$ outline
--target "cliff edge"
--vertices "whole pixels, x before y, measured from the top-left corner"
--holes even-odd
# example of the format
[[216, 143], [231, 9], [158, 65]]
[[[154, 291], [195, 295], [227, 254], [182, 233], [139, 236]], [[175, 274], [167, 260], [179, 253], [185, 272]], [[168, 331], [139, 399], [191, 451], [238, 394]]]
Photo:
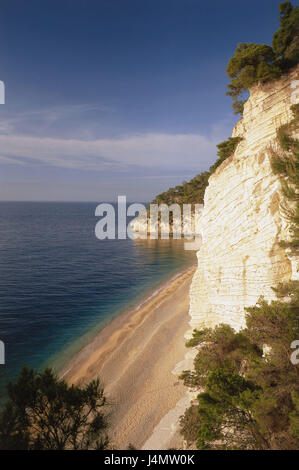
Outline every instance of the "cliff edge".
[[297, 102], [296, 85], [298, 91], [299, 67], [275, 81], [253, 87], [250, 92], [250, 97], [245, 105], [243, 117], [234, 128], [232, 137], [243, 137], [234, 154], [226, 160], [222, 164], [210, 177], [204, 200], [204, 209], [201, 221], [202, 233], [202, 248], [197, 252], [198, 268], [194, 276], [190, 291], [190, 323], [193, 328], [212, 327], [220, 323], [226, 323], [238, 330], [245, 325], [245, 316], [244, 307], [254, 305], [262, 294], [267, 301], [277, 298], [271, 287], [290, 279], [299, 279], [299, 259], [291, 256], [288, 251], [279, 245], [279, 240], [288, 234], [288, 225], [280, 209], [282, 197], [279, 177], [273, 174], [271, 167], [271, 147], [277, 147], [277, 129], [292, 120], [291, 106]]

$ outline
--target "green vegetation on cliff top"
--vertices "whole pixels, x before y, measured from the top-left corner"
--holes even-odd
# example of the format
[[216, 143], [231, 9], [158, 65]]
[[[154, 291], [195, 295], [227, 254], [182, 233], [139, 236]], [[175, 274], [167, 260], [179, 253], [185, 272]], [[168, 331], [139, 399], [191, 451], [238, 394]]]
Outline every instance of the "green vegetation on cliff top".
[[[231, 96], [234, 100], [233, 107], [237, 113], [242, 113], [245, 101], [240, 100], [241, 95], [257, 83], [264, 83], [277, 78], [299, 63], [299, 7], [294, 8], [288, 0], [279, 5], [280, 17], [280, 28], [273, 35], [272, 47], [264, 44], [240, 43], [237, 47], [233, 57], [229, 61], [227, 71], [228, 76], [232, 79], [228, 86], [229, 90], [227, 94]], [[184, 182], [180, 185], [169, 189], [156, 197], [152, 202], [159, 204], [164, 203], [169, 205], [173, 203], [183, 204], [186, 203], [203, 203], [205, 190], [208, 185], [209, 176], [229, 157], [234, 154], [238, 143], [243, 139], [239, 137], [232, 138], [231, 136], [227, 140], [217, 145], [218, 150], [217, 154], [218, 158], [214, 164], [210, 167], [209, 172], [204, 172], [199, 174], [188, 182]]]
[[299, 58], [299, 7], [293, 8], [289, 1], [285, 1], [279, 5], [280, 15], [280, 28], [273, 34], [272, 46], [264, 44], [244, 43], [238, 44], [237, 48], [227, 67], [227, 73], [232, 82], [228, 85], [229, 91], [226, 93], [233, 98], [233, 107], [236, 113], [242, 113], [245, 101], [241, 99], [243, 93], [253, 86], [259, 83], [265, 83], [273, 79], [277, 79], [291, 68], [298, 64]]
[[195, 177], [188, 182], [183, 182], [181, 185], [171, 188], [157, 196], [155, 198], [152, 202], [154, 204], [165, 204], [170, 205], [175, 203], [180, 205], [190, 203], [203, 204], [204, 200], [205, 189], [208, 185], [209, 176], [229, 157], [235, 152], [237, 146], [242, 139], [243, 138], [237, 137], [233, 138], [231, 137], [227, 140], [217, 145], [218, 151], [217, 153], [218, 157], [217, 161], [210, 167], [209, 172], [204, 172], [195, 176]]

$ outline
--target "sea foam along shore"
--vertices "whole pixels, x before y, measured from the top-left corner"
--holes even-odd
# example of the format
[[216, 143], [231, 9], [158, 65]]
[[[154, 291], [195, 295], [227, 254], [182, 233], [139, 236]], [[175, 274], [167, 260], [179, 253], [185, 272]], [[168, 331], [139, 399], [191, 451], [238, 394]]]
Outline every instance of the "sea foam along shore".
[[[146, 443], [160, 422], [186, 395], [187, 390], [172, 372], [177, 364], [184, 359], [186, 352], [184, 334], [188, 330], [189, 288], [196, 267], [192, 266], [169, 280], [158, 289], [136, 308], [117, 317], [109, 324], [79, 353], [73, 359], [61, 375], [70, 383], [82, 383], [98, 377], [103, 381], [108, 399], [111, 404], [110, 431], [112, 443], [116, 448], [125, 449], [130, 443], [139, 449]], [[163, 435], [163, 448], [181, 444], [180, 438], [176, 432], [170, 433], [166, 430], [167, 438]], [[176, 423], [171, 423], [172, 428], [176, 429]]]

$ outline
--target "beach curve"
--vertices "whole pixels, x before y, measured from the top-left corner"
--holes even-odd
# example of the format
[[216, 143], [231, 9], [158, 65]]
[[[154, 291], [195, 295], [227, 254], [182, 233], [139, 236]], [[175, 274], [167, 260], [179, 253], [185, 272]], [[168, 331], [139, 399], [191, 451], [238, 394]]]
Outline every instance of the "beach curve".
[[[130, 444], [140, 450], [150, 437], [160, 422], [186, 395], [187, 390], [172, 372], [178, 362], [183, 361], [186, 353], [184, 334], [188, 330], [189, 290], [195, 267], [193, 266], [173, 277], [148, 297], [136, 308], [118, 316], [102, 329], [91, 342], [76, 355], [61, 374], [68, 383], [81, 384], [99, 377], [104, 384], [106, 397], [111, 405], [109, 418], [110, 424], [109, 432], [112, 445], [119, 449], [125, 449]], [[181, 437], [177, 434], [163, 438], [163, 449], [181, 444]]]

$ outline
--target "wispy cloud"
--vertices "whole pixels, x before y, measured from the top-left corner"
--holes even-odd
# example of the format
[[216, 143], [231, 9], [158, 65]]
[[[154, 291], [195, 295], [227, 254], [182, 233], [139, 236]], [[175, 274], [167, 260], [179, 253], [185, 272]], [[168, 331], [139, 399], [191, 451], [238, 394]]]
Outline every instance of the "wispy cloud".
[[215, 161], [216, 151], [216, 144], [228, 135], [229, 119], [212, 125], [208, 133], [195, 132], [191, 133], [159, 132], [132, 132], [114, 137], [107, 135], [103, 138], [98, 133], [99, 117], [118, 112], [98, 105], [71, 105], [16, 113], [12, 114], [12, 110], [0, 119], [0, 200], [115, 200], [117, 194], [126, 194], [130, 200], [150, 200], [166, 188], [180, 183], [207, 169]]
[[205, 134], [198, 132], [189, 133], [151, 132], [133, 132], [113, 137], [109, 136], [101, 137], [96, 126], [100, 119], [112, 113], [118, 114], [115, 109], [99, 104], [73, 104], [16, 112], [6, 107], [6, 113], [0, 120], [0, 165], [17, 165], [21, 167], [38, 167], [43, 168], [47, 167], [96, 172], [110, 177], [154, 179], [165, 179], [180, 176], [184, 179], [188, 175], [192, 176], [208, 168], [215, 160], [217, 143], [226, 137], [231, 121], [229, 117], [211, 126], [210, 132]]
[[57, 106], [53, 106], [23, 111], [17, 111], [13, 110], [8, 107], [1, 110], [0, 123], [0, 134], [17, 134], [47, 136], [54, 134], [61, 134], [58, 131], [64, 132], [69, 129], [76, 133], [82, 126], [82, 133], [88, 135], [87, 128], [92, 127], [90, 120], [96, 121], [102, 117], [115, 112], [114, 108], [97, 103], [87, 103], [85, 104], [68, 104]]
[[13, 163], [18, 163], [18, 156], [20, 163], [37, 164], [44, 164], [61, 167], [94, 170], [101, 170], [106, 167], [126, 171], [132, 164], [146, 168], [164, 168], [169, 167], [175, 169], [183, 168], [196, 169], [203, 165], [211, 163], [215, 158], [215, 148], [216, 142], [199, 134], [182, 134], [148, 133], [137, 135], [124, 136], [114, 139], [102, 139], [90, 140], [46, 138], [18, 135], [0, 135], [0, 156], [6, 159], [11, 159]]

